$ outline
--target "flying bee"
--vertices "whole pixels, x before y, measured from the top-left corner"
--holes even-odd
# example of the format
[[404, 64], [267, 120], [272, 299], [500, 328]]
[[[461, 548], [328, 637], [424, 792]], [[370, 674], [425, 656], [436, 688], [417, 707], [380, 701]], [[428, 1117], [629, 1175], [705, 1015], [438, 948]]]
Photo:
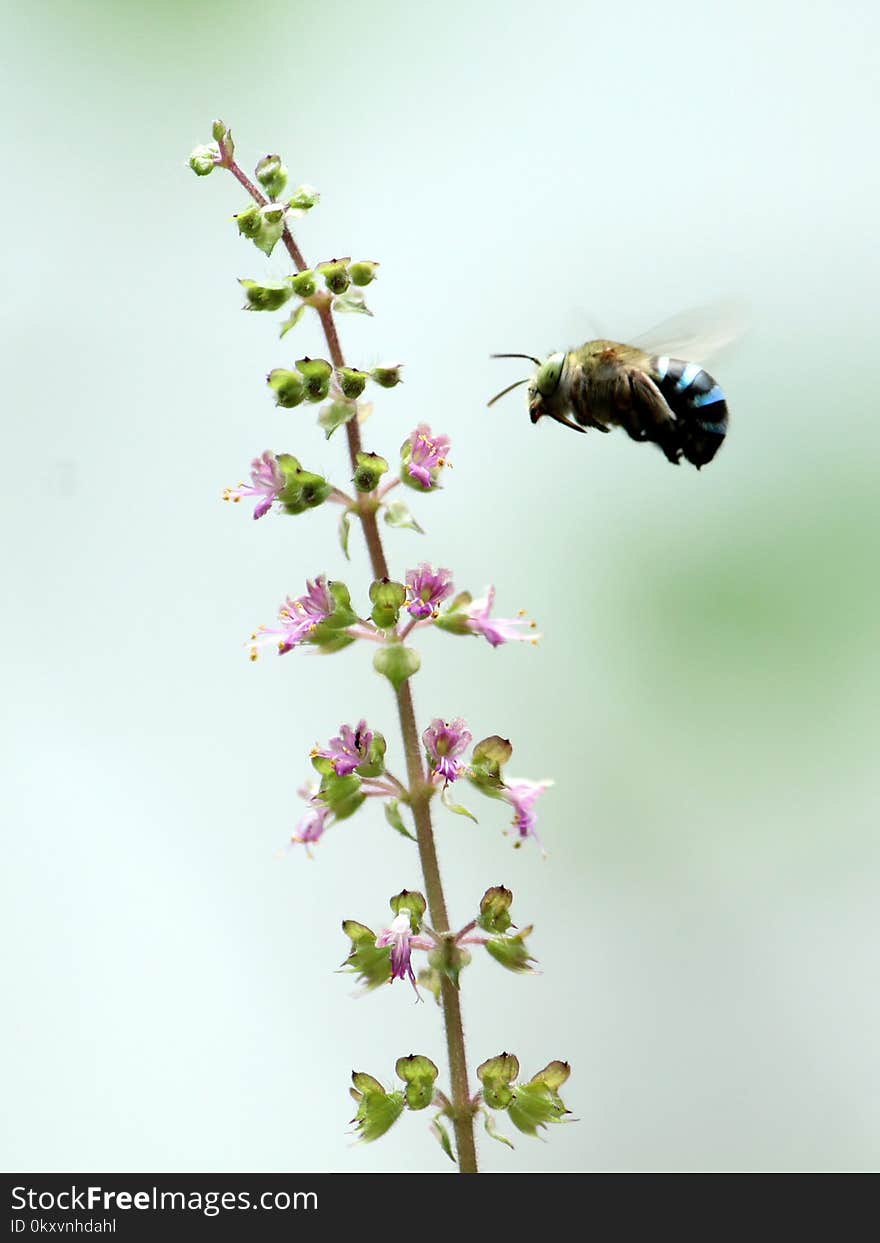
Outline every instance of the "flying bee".
[[728, 430], [728, 411], [724, 393], [713, 377], [698, 364], [673, 356], [683, 343], [701, 356], [729, 340], [732, 334], [725, 329], [699, 347], [695, 337], [678, 338], [666, 346], [630, 345], [605, 339], [590, 340], [578, 349], [553, 353], [542, 360], [526, 354], [496, 354], [492, 358], [525, 358], [536, 365], [534, 374], [507, 387], [490, 400], [489, 406], [520, 385], [528, 383], [529, 413], [533, 425], [546, 416], [580, 433], [592, 428], [604, 433], [620, 425], [633, 440], [655, 442], [669, 461], [677, 465], [682, 457], [699, 469], [714, 458]]

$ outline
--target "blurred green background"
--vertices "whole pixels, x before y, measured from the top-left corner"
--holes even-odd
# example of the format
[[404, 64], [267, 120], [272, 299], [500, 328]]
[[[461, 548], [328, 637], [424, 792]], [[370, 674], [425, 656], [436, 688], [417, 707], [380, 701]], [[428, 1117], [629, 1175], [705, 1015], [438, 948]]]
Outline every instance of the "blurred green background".
[[[454, 468], [443, 493], [414, 502], [427, 533], [389, 532], [388, 553], [398, 574], [422, 557], [453, 568], [461, 587], [496, 583], [501, 615], [528, 608], [546, 636], [536, 651], [428, 635], [414, 689], [419, 717], [465, 715], [477, 737], [497, 731], [514, 739], [514, 774], [557, 779], [541, 810], [548, 860], [503, 838], [504, 807], [482, 803], [480, 825], [441, 816], [438, 838], [453, 914], [463, 923], [490, 882], [511, 886], [543, 973], [519, 980], [480, 958], [464, 980], [471, 1063], [511, 1048], [529, 1073], [558, 1055], [574, 1066], [566, 1098], [579, 1121], [510, 1151], [484, 1139], [486, 1170], [863, 1170], [878, 1166], [877, 1026], [878, 421], [876, 392], [877, 8], [866, 3], [468, 4], [268, 3], [3, 5], [5, 560], [2, 910], [7, 928], [3, 1168], [45, 1170], [443, 1170], [423, 1116], [408, 1116], [377, 1146], [353, 1146], [346, 1086], [353, 1065], [390, 1080], [395, 1056], [416, 1049], [444, 1062], [439, 1014], [402, 985], [354, 1002], [339, 919], [381, 924], [391, 892], [420, 885], [414, 850], [371, 811], [327, 834], [314, 859], [285, 852], [310, 746], [364, 714], [399, 748], [390, 699], [359, 648], [320, 664], [302, 653], [249, 665], [241, 641], [309, 576], [327, 568], [363, 599], [370, 576], [360, 542], [344, 568], [329, 512], [256, 523], [218, 498], [264, 447], [290, 451], [344, 478], [344, 440], [324, 442], [308, 410], [275, 411], [262, 383], [268, 369], [323, 346], [314, 324], [280, 344], [271, 317], [241, 315], [237, 278], [286, 272], [238, 237], [229, 217], [245, 203], [230, 177], [193, 178], [185, 159], [219, 115], [231, 124], [245, 165], [276, 149], [324, 198], [297, 234], [312, 261], [342, 253], [382, 260], [372, 318], [339, 321], [351, 360], [405, 359], [406, 385], [378, 399], [368, 445], [390, 454], [419, 419], [452, 436]], [[626, 439], [529, 426], [522, 391], [487, 412], [485, 398], [521, 372], [488, 353], [564, 349], [601, 330], [624, 339], [683, 309], [729, 296], [749, 301], [750, 331], [715, 371], [729, 395], [733, 429], [718, 459], [700, 475]]]

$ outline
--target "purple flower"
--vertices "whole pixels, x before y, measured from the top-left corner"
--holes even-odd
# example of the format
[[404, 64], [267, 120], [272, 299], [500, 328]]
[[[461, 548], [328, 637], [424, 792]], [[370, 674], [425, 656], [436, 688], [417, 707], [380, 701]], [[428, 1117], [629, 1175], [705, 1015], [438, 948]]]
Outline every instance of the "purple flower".
[[501, 795], [514, 809], [513, 825], [519, 835], [519, 840], [515, 843], [518, 847], [527, 838], [531, 836], [541, 845], [535, 829], [537, 818], [533, 808], [538, 797], [553, 783], [549, 780], [535, 781], [514, 778], [506, 781]]
[[378, 948], [391, 947], [391, 980], [409, 978], [418, 997], [418, 989], [411, 959], [413, 948], [422, 949], [430, 949], [434, 947], [434, 943], [428, 939], [412, 933], [410, 912], [403, 908], [395, 917], [388, 928], [381, 931], [375, 943]]
[[253, 496], [261, 498], [256, 505], [253, 514], [253, 519], [259, 519], [267, 513], [285, 486], [285, 478], [274, 453], [268, 450], [259, 457], [254, 459], [251, 465], [251, 475], [252, 485], [248, 486], [242, 483], [235, 488], [224, 489], [223, 499], [238, 502], [244, 497]]
[[349, 724], [341, 725], [339, 735], [330, 740], [326, 748], [317, 750], [315, 754], [330, 760], [337, 775], [341, 777], [349, 775], [368, 759], [374, 735], [367, 727], [365, 720], [361, 720], [353, 730]]
[[291, 842], [305, 845], [307, 849], [321, 838], [333, 816], [327, 805], [313, 798], [297, 824], [291, 836]]
[[436, 571], [430, 564], [423, 562], [414, 570], [406, 571], [406, 584], [409, 598], [406, 606], [411, 616], [417, 619], [422, 619], [438, 615], [440, 603], [452, 593], [453, 587], [451, 572], [443, 567]]
[[425, 488], [430, 488], [435, 484], [435, 472], [445, 465], [450, 446], [450, 439], [444, 435], [434, 436], [428, 424], [420, 423], [408, 438], [410, 449], [410, 456], [406, 466], [409, 475]]
[[279, 612], [280, 627], [273, 628], [262, 626], [251, 636], [250, 657], [252, 661], [257, 659], [259, 647], [274, 643], [277, 647], [279, 654], [284, 654], [307, 639], [311, 632], [334, 611], [334, 601], [327, 587], [326, 576], [320, 574], [313, 582], [308, 580], [306, 594], [297, 598], [287, 597]]
[[512, 619], [491, 618], [490, 614], [494, 603], [495, 589], [492, 585], [484, 598], [470, 603], [465, 610], [467, 626], [473, 633], [484, 636], [492, 646], [496, 647], [510, 641], [525, 641], [535, 644], [540, 636], [531, 632], [535, 630], [535, 623], [527, 619], [522, 612], [518, 618]]
[[442, 777], [447, 784], [457, 779], [463, 767], [457, 759], [467, 748], [473, 737], [460, 717], [449, 723], [436, 717], [422, 734], [422, 739], [428, 755], [432, 774]]

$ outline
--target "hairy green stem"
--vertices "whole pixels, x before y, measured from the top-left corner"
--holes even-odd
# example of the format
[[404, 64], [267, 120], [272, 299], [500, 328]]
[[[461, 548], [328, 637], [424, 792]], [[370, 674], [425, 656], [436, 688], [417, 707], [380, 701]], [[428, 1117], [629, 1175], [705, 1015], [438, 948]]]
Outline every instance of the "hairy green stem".
[[[430, 918], [434, 929], [441, 934], [448, 934], [450, 929], [431, 819], [429, 800], [410, 685], [406, 680], [396, 694], [405, 753], [412, 808]], [[452, 1115], [460, 1173], [477, 1173], [477, 1163], [474, 1133], [474, 1115], [471, 1103], [459, 991], [444, 974], [441, 985], [441, 998], [445, 1027], [452, 1093]], [[373, 574], [378, 579], [390, 577], [375, 510], [359, 510]], [[327, 305], [318, 311], [333, 366], [338, 368], [345, 364], [331, 307]], [[356, 417], [345, 425], [352, 469], [356, 470], [356, 456], [361, 450], [360, 430]], [[308, 266], [290, 230], [285, 225], [282, 240], [297, 270], [302, 272]], [[226, 166], [257, 202], [263, 205], [268, 201], [232, 159]]]

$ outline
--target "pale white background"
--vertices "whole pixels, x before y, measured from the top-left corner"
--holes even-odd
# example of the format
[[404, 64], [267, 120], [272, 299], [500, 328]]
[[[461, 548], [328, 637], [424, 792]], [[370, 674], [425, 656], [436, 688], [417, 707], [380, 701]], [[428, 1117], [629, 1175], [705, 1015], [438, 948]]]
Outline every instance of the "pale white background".
[[[452, 910], [463, 923], [488, 883], [509, 884], [544, 973], [521, 981], [480, 960], [464, 979], [471, 1061], [512, 1048], [528, 1073], [559, 1055], [574, 1065], [566, 1098], [580, 1121], [510, 1152], [485, 1140], [486, 1169], [874, 1169], [880, 1132], [876, 1090], [877, 695], [876, 8], [866, 3], [421, 5], [381, 4], [5, 4], [3, 93], [4, 726], [3, 748], [4, 1168], [47, 1170], [442, 1170], [424, 1115], [405, 1117], [380, 1145], [352, 1147], [346, 1082], [353, 1065], [389, 1080], [399, 1053], [444, 1054], [437, 1011], [400, 985], [356, 1003], [339, 965], [345, 915], [379, 926], [391, 892], [420, 884], [413, 850], [370, 813], [329, 833], [314, 862], [284, 848], [311, 745], [363, 713], [399, 748], [389, 698], [360, 649], [323, 663], [300, 653], [250, 666], [240, 644], [309, 573], [344, 574], [362, 601], [369, 577], [360, 543], [344, 569], [328, 513], [254, 523], [218, 498], [262, 448], [293, 451], [320, 469], [345, 472], [342, 440], [325, 444], [308, 411], [276, 412], [262, 386], [266, 371], [322, 344], [313, 327], [281, 345], [270, 317], [240, 315], [237, 277], [285, 272], [237, 237], [229, 216], [245, 204], [229, 179], [195, 180], [184, 161], [218, 114], [232, 123], [244, 162], [275, 149], [325, 197], [299, 234], [313, 261], [340, 253], [382, 260], [372, 319], [340, 323], [352, 361], [406, 360], [406, 386], [379, 399], [368, 445], [390, 454], [419, 419], [452, 435], [454, 464], [445, 493], [416, 503], [428, 536], [391, 532], [387, 547], [397, 573], [424, 556], [454, 568], [461, 587], [497, 583], [501, 613], [528, 607], [547, 636], [536, 652], [429, 635], [415, 692], [419, 717], [465, 715], [476, 735], [499, 731], [515, 741], [514, 774], [557, 778], [541, 821], [550, 859], [510, 848], [502, 806], [482, 804], [480, 825], [443, 817], [437, 826]], [[673, 470], [651, 447], [528, 425], [521, 393], [487, 413], [485, 397], [518, 374], [516, 364], [488, 363], [490, 350], [551, 351], [603, 331], [626, 336], [686, 307], [733, 295], [751, 303], [751, 331], [717, 371], [731, 399], [732, 436], [707, 471]]]

